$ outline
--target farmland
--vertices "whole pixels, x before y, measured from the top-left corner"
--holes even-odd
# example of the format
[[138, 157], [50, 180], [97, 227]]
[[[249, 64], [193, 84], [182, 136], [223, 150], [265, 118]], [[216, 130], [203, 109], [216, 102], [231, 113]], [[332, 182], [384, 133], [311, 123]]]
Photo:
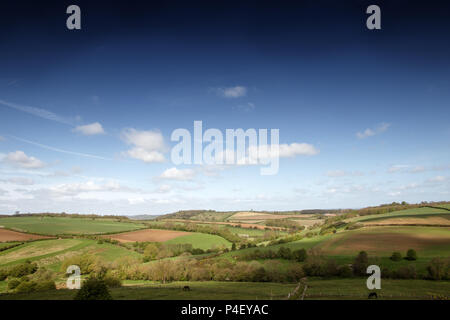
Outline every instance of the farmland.
[[139, 229], [143, 227], [143, 224], [128, 222], [121, 222], [110, 219], [94, 219], [63, 217], [53, 217], [41, 216], [39, 217], [16, 217], [0, 218], [0, 224], [6, 228], [13, 229], [17, 231], [39, 234], [48, 235], [73, 234], [91, 234], [114, 233]]
[[[10, 229], [0, 229], [6, 236], [0, 246], [0, 272], [25, 264], [34, 263], [41, 272], [50, 272], [59, 290], [23, 294], [8, 288], [9, 277], [0, 283], [0, 299], [72, 299], [73, 292], [65, 289], [64, 267], [70, 264], [84, 264], [83, 270], [92, 276], [103, 270], [109, 276], [119, 278], [123, 286], [110, 288], [114, 299], [285, 299], [301, 279], [307, 279], [309, 288], [304, 299], [366, 299], [368, 291], [365, 286], [365, 276], [352, 271], [356, 256], [363, 251], [367, 254], [367, 264], [377, 264], [383, 271], [383, 289], [378, 296], [382, 299], [428, 299], [435, 295], [445, 296], [449, 293], [448, 268], [450, 253], [450, 229], [445, 223], [450, 216], [448, 210], [428, 207], [414, 208], [378, 214], [319, 216], [315, 214], [290, 214], [259, 212], [226, 212], [214, 219], [212, 211], [200, 212], [207, 220], [197, 220], [199, 212], [184, 219], [163, 216], [154, 221], [123, 221], [116, 219], [46, 216], [1, 218], [1, 224]], [[273, 221], [297, 221], [319, 220], [323, 223], [311, 224], [307, 230], [286, 228], [272, 230], [264, 225]], [[236, 217], [240, 219], [264, 219], [260, 224], [231, 222]], [[411, 248], [414, 252], [414, 259], [405, 259]], [[188, 284], [193, 291], [184, 292], [181, 287]], [[401, 256], [396, 261], [391, 258], [395, 251]], [[440, 265], [439, 277], [435, 273], [436, 263]], [[298, 251], [304, 249], [304, 257], [299, 259]], [[9, 230], [14, 228], [28, 233]], [[21, 238], [16, 235], [31, 237]]]

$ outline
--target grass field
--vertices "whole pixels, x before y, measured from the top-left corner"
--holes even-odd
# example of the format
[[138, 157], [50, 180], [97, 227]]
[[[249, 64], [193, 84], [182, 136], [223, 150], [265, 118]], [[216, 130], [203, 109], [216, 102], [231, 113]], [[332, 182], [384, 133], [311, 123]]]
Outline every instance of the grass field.
[[110, 219], [95, 219], [63, 217], [9, 217], [5, 218], [0, 218], [0, 226], [20, 231], [46, 235], [73, 234], [91, 234], [114, 233], [134, 230], [145, 227], [142, 224], [130, 222], [120, 222]]
[[231, 247], [231, 243], [225, 239], [219, 236], [215, 235], [206, 234], [200, 233], [192, 233], [187, 235], [178, 237], [164, 242], [166, 243], [173, 244], [192, 244], [193, 248], [197, 248], [205, 250], [213, 248], [225, 247], [227, 248]]
[[24, 262], [28, 260], [36, 262], [41, 266], [45, 266], [53, 270], [58, 270], [61, 261], [70, 256], [85, 253], [93, 254], [102, 258], [107, 261], [112, 261], [123, 256], [141, 257], [139, 253], [121, 247], [106, 243], [98, 244], [97, 241], [86, 239], [58, 239], [56, 240], [44, 240], [31, 242], [0, 252], [0, 266], [8, 266]]
[[[123, 287], [110, 289], [114, 299], [154, 300], [271, 300], [286, 299], [287, 295], [295, 288], [297, 284], [264, 283], [244, 282], [175, 282], [164, 284], [141, 281], [125, 281]], [[450, 291], [450, 282], [440, 282], [421, 280], [398, 280], [382, 279], [381, 288], [377, 293], [380, 299], [429, 299], [434, 295], [448, 296]], [[304, 299], [366, 299], [369, 291], [366, 287], [366, 279], [362, 278], [352, 279], [318, 279], [312, 278], [308, 280], [308, 288]], [[0, 294], [0, 300], [28, 299], [33, 300], [67, 300], [72, 299], [76, 292], [69, 290], [55, 290], [51, 291], [26, 294]], [[181, 289], [187, 284], [192, 290], [187, 292]], [[6, 286], [0, 282], [0, 288]]]
[[443, 209], [424, 207], [420, 208], [416, 208], [404, 210], [396, 211], [388, 213], [383, 214], [371, 215], [357, 217], [347, 220], [354, 222], [363, 222], [376, 220], [380, 220], [385, 218], [402, 217], [412, 217], [416, 216], [420, 217], [436, 215], [450, 215], [450, 211]]
[[22, 242], [16, 242], [12, 241], [10, 242], [6, 242], [0, 243], [0, 249], [14, 245], [21, 243]]

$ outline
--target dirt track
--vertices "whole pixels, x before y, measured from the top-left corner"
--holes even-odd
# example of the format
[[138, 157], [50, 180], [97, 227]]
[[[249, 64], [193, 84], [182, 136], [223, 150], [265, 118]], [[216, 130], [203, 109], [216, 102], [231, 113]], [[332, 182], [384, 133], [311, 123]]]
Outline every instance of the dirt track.
[[190, 234], [189, 232], [178, 231], [172, 230], [148, 229], [143, 229], [145, 230], [140, 230], [122, 233], [102, 236], [105, 238], [109, 238], [121, 242], [143, 242], [147, 241], [154, 242], [163, 242], [171, 239]]
[[0, 242], [13, 241], [22, 241], [29, 240], [42, 239], [46, 239], [50, 237], [43, 236], [24, 233], [9, 230], [1, 228], [0, 229]]

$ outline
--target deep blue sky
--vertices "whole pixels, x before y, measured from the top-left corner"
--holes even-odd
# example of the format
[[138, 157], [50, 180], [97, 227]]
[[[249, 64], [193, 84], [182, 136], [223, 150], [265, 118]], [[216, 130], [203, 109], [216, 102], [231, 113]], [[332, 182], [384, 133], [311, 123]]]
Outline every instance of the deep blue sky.
[[[449, 200], [450, 140], [450, 9], [444, 1], [316, 1], [276, 2], [252, 1], [177, 2], [111, 1], [12, 1], [0, 5], [0, 212], [55, 211], [131, 214], [138, 213], [159, 213], [182, 209], [202, 208], [223, 210], [250, 209], [280, 210], [314, 208], [358, 207], [396, 201]], [[192, 130], [193, 120], [202, 120], [205, 128], [279, 128], [281, 144], [306, 143], [318, 150], [314, 155], [299, 154], [281, 159], [279, 173], [274, 176], [260, 176], [258, 167], [207, 168], [203, 166], [176, 166], [170, 160], [170, 133], [177, 128]], [[129, 153], [137, 144], [124, 136], [132, 130], [138, 134], [154, 133], [162, 137], [164, 146], [146, 152], [157, 151], [165, 157], [165, 162], [146, 161]], [[70, 31], [65, 27], [66, 9], [69, 4], [79, 4], [82, 14], [82, 30]], [[382, 14], [382, 30], [369, 31], [366, 27], [366, 7], [371, 4], [380, 5]], [[105, 133], [87, 135], [74, 128], [98, 122]], [[245, 92], [235, 97], [225, 97], [222, 92], [241, 88]]]

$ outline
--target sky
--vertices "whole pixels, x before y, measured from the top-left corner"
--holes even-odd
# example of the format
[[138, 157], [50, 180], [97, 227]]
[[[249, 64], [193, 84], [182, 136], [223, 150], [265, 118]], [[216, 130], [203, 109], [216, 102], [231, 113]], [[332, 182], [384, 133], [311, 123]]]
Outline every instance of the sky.
[[[442, 1], [421, 2], [409, 1], [375, 1], [381, 7], [381, 30], [368, 30], [366, 25], [368, 1], [315, 1], [279, 2], [251, 1], [177, 2], [107, 1], [16, 1], [0, 4], [0, 213], [29, 212], [63, 212], [131, 215], [136, 214], [160, 214], [189, 209], [240, 210], [296, 210], [316, 208], [356, 208], [396, 201], [412, 202], [450, 200], [450, 78], [449, 5]], [[280, 162], [277, 175], [261, 175], [259, 165], [174, 164], [170, 156], [176, 142], [170, 140], [172, 132], [180, 127], [194, 133], [194, 121], [202, 121], [203, 129], [279, 129]], [[81, 8], [81, 30], [68, 30], [66, 8], [75, 3]]]

